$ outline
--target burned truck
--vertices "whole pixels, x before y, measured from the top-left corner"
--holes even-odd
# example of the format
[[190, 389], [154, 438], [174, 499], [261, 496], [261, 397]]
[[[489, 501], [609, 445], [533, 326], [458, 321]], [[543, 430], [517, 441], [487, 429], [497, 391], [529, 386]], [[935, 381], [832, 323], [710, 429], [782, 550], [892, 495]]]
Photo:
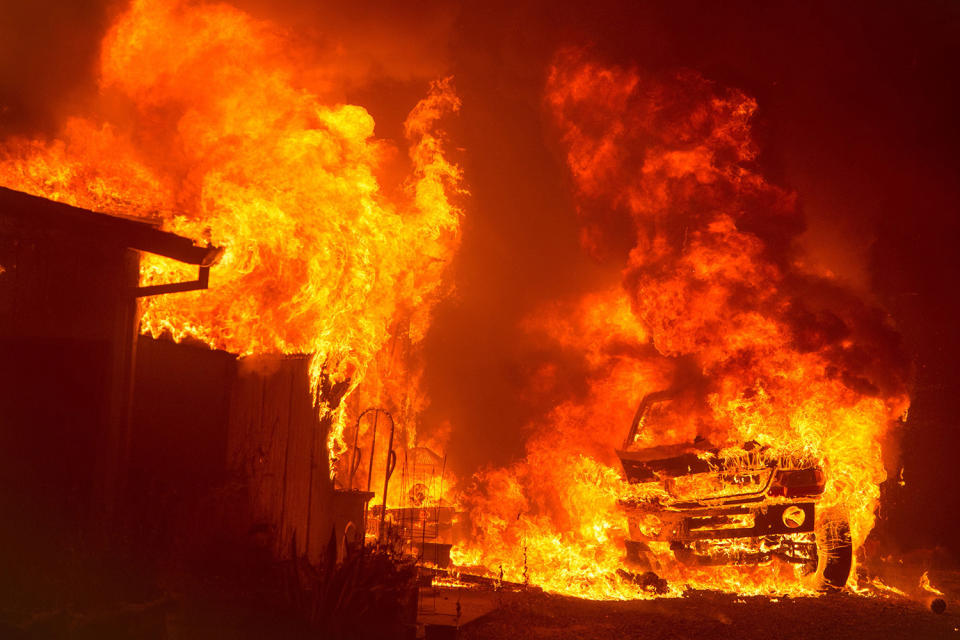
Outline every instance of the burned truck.
[[821, 590], [842, 589], [852, 568], [852, 547], [847, 520], [817, 505], [825, 487], [825, 474], [819, 465], [794, 457], [777, 455], [753, 441], [721, 451], [701, 436], [689, 443], [641, 448], [634, 446], [639, 432], [660, 420], [668, 420], [676, 410], [674, 393], [661, 391], [647, 395], [640, 403], [622, 450], [617, 451], [627, 479], [635, 491], [619, 500], [629, 522], [629, 537], [626, 543], [626, 564], [634, 575], [654, 576], [660, 573], [664, 560], [697, 566], [736, 565], [764, 565], [778, 560], [793, 564]]

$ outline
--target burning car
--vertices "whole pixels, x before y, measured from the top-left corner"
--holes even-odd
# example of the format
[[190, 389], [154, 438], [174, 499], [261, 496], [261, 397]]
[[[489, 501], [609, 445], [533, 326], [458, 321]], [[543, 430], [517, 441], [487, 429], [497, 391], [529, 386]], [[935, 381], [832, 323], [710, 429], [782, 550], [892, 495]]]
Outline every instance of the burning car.
[[658, 420], [669, 420], [676, 409], [671, 392], [656, 392], [643, 397], [622, 450], [617, 452], [627, 478], [636, 491], [618, 502], [628, 515], [629, 538], [626, 542], [627, 565], [648, 575], [659, 573], [664, 558], [696, 566], [767, 564], [776, 560], [798, 565], [800, 575], [809, 576], [821, 590], [842, 589], [852, 569], [852, 547], [847, 520], [817, 505], [827, 480], [821, 466], [791, 455], [777, 455], [753, 441], [720, 451], [700, 436], [691, 443], [639, 448], [633, 446], [641, 429]]

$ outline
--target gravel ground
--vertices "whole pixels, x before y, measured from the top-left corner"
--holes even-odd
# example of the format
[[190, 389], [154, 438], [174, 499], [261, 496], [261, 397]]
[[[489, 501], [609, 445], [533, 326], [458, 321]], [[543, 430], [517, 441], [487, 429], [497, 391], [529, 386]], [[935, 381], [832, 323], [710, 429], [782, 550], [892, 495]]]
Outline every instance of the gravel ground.
[[960, 640], [960, 604], [949, 597], [946, 614], [932, 613], [924, 601], [860, 596], [844, 593], [827, 595], [817, 598], [786, 598], [742, 597], [713, 593], [699, 593], [676, 599], [623, 602], [597, 602], [533, 592], [502, 593], [502, 604], [498, 609], [461, 629], [460, 640], [522, 640], [548, 638], [552, 640], [630, 639], [658, 640], [695, 638], [699, 640], [760, 639], [806, 640], [860, 638], [904, 639], [949, 638]]

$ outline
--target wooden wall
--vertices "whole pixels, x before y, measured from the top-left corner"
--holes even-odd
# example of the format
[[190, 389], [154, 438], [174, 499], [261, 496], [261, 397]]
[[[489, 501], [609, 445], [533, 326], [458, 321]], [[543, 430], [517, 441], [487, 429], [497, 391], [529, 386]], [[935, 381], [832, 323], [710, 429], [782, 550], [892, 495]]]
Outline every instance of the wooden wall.
[[136, 300], [129, 294], [137, 282], [138, 254], [94, 237], [67, 233], [57, 228], [40, 228], [0, 211], [0, 523], [0, 600], [10, 602], [6, 588], [23, 591], [36, 582], [39, 602], [54, 589], [47, 578], [55, 580], [74, 548], [110, 540], [111, 522], [126, 444], [126, 419]]
[[[132, 494], [129, 503], [152, 546], [169, 533], [193, 539], [227, 535], [242, 543], [268, 541], [277, 557], [288, 557], [292, 552], [318, 562], [328, 543], [333, 525], [333, 487], [328, 475], [329, 461], [326, 445], [326, 425], [317, 418], [309, 388], [309, 356], [260, 356], [237, 359], [227, 353], [141, 336], [138, 351], [130, 477]], [[144, 507], [136, 509], [138, 499]]]
[[226, 464], [226, 448], [231, 392], [236, 373], [236, 358], [232, 354], [207, 348], [142, 336], [138, 339], [129, 462], [126, 472], [124, 514], [135, 543], [144, 553], [165, 556], [192, 548], [199, 555], [201, 546], [214, 547], [216, 538], [243, 535], [239, 518], [226, 516], [237, 513], [237, 507], [226, 502], [234, 500], [225, 489], [231, 483]]
[[248, 487], [252, 525], [255, 529], [267, 532], [280, 556], [288, 556], [293, 550], [315, 562], [319, 560], [329, 541], [333, 522], [333, 487], [329, 477], [329, 460], [326, 444], [326, 426], [317, 418], [309, 388], [309, 356], [261, 357], [241, 359], [232, 395], [228, 444], [228, 466], [245, 478]]

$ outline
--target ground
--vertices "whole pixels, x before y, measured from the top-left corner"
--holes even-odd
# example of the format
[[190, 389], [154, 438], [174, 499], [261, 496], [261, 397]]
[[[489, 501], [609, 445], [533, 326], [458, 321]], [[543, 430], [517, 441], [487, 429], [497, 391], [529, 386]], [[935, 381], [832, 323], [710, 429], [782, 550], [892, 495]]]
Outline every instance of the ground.
[[848, 638], [880, 638], [884, 640], [940, 638], [960, 639], [960, 612], [955, 600], [942, 615], [934, 614], [923, 601], [859, 596], [845, 593], [800, 599], [752, 597], [747, 598], [715, 593], [689, 595], [682, 598], [624, 602], [596, 602], [532, 592], [503, 593], [500, 608], [462, 627], [460, 640], [611, 639], [676, 640], [690, 638], [701, 640], [753, 639], [810, 640]]

